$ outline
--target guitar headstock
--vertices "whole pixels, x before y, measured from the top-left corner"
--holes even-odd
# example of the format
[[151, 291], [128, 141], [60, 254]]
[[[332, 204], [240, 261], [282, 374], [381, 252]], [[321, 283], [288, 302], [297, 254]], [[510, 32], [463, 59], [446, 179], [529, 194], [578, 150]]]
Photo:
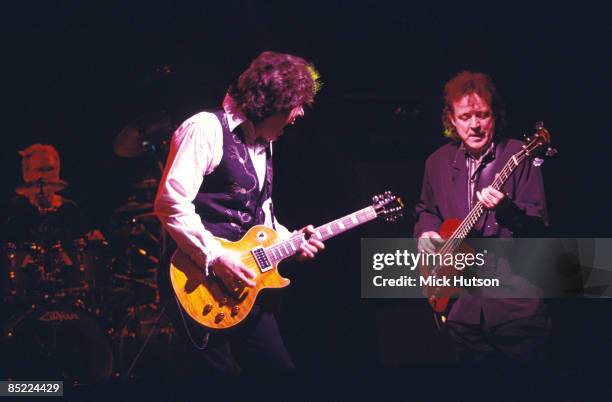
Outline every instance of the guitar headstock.
[[[535, 152], [540, 150], [540, 148], [547, 147], [545, 154], [547, 156], [554, 156], [557, 152], [555, 149], [548, 146], [551, 142], [551, 137], [550, 133], [544, 126], [543, 122], [539, 121], [541, 122], [537, 122], [535, 127], [536, 131], [531, 137], [527, 137], [524, 145], [523, 146], [523, 152], [525, 156], [529, 156]], [[540, 158], [537, 158], [539, 165], [544, 161]]]
[[372, 197], [373, 207], [378, 217], [381, 217], [388, 222], [392, 222], [403, 216], [404, 205], [402, 199], [398, 196], [394, 195], [391, 191], [386, 191], [383, 193]]

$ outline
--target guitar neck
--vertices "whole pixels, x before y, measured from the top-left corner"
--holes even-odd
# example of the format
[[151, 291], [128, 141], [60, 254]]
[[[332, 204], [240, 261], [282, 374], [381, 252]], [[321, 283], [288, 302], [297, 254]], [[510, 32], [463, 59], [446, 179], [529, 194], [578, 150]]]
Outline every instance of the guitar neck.
[[[378, 215], [372, 206], [370, 206], [318, 227], [314, 231], [312, 237], [322, 241], [329, 239], [363, 224], [375, 219]], [[275, 263], [290, 257], [296, 254], [300, 251], [300, 246], [305, 240], [305, 235], [302, 233], [298, 233], [283, 241], [275, 245], [264, 248], [270, 262]]]

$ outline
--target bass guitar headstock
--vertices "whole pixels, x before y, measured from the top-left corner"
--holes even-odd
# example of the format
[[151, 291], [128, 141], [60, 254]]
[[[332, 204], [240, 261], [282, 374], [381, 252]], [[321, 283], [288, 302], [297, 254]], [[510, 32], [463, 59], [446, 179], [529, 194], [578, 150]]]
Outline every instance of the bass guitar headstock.
[[383, 193], [372, 197], [373, 207], [378, 217], [382, 217], [385, 221], [390, 222], [396, 221], [398, 219], [403, 215], [404, 208], [404, 204], [401, 198], [395, 195], [390, 191], [386, 191]]
[[[551, 142], [551, 133], [544, 127], [544, 123], [540, 121], [536, 123], [535, 127], [536, 131], [531, 137], [526, 136], [522, 152], [524, 157], [532, 156], [536, 153], [542, 154], [542, 149], [547, 148], [543, 154], [545, 156], [556, 156], [557, 150], [549, 146]], [[533, 162], [534, 166], [541, 166], [545, 159], [539, 157], [533, 157]]]

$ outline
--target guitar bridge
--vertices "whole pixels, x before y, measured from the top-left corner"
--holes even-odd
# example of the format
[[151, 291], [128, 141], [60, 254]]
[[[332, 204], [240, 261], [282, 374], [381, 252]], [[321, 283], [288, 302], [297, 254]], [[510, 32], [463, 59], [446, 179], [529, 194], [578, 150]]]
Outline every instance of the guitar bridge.
[[262, 246], [251, 250], [251, 253], [255, 260], [261, 272], [265, 272], [273, 268]]

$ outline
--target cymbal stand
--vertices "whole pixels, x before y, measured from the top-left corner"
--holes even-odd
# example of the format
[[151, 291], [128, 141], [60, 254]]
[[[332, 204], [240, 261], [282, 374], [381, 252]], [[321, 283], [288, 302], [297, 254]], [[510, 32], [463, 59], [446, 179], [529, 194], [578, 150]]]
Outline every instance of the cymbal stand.
[[[157, 333], [161, 319], [166, 309], [169, 300], [166, 300], [156, 319], [154, 324], [132, 361], [129, 367], [124, 376], [123, 375], [124, 380], [129, 378], [137, 363], [139, 359], [149, 343], [152, 337]], [[122, 346], [120, 352], [123, 353]]]

